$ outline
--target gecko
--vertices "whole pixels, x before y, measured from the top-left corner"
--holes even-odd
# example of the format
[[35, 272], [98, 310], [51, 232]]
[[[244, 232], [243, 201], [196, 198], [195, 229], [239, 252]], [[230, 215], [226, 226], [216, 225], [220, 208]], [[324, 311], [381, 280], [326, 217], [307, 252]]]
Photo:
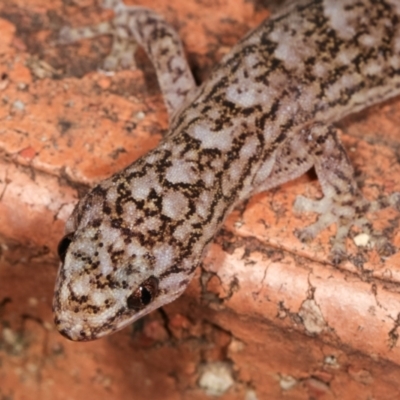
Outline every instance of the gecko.
[[57, 278], [53, 306], [56, 328], [67, 338], [78, 341], [97, 339], [120, 329], [180, 296], [188, 285], [206, 249], [227, 216], [237, 204], [257, 193], [269, 190], [298, 177], [314, 166], [323, 194], [322, 199], [296, 198], [295, 210], [318, 213], [316, 222], [295, 232], [299, 239], [306, 242], [332, 224], [336, 224], [336, 232], [331, 243], [330, 261], [336, 265], [346, 258], [346, 240], [354, 226], [369, 235], [372, 244], [383, 257], [397, 251], [384, 235], [374, 230], [365, 214], [390, 206], [400, 210], [400, 193], [394, 193], [373, 201], [365, 199], [357, 185], [353, 168], [333, 124], [347, 115], [400, 94], [400, 3], [396, 0], [313, 0], [303, 1], [266, 20], [248, 34], [224, 56], [205, 82], [197, 86], [190, 69], [178, 34], [160, 15], [146, 8], [126, 5], [121, 0], [104, 0], [103, 7], [114, 10], [114, 19], [90, 27], [62, 28], [59, 42], [66, 43], [99, 35], [112, 35], [113, 41], [110, 54], [104, 61], [104, 68], [112, 70], [131, 66], [136, 46], [142, 46], [154, 66], [169, 117], [169, 129], [157, 147], [122, 170], [94, 186], [78, 203], [66, 223], [65, 234], [58, 247], [61, 263]]

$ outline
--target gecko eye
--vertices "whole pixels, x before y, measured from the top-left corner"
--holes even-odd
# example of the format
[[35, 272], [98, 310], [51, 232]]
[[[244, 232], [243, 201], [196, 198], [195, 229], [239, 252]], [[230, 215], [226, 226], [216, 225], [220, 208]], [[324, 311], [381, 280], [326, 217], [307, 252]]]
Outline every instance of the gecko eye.
[[58, 249], [57, 249], [59, 257], [62, 263], [63, 262], [64, 262], [66, 254], [66, 253], [71, 242], [74, 234], [72, 233], [65, 235], [61, 240], [58, 245]]
[[127, 304], [128, 308], [137, 311], [139, 311], [152, 302], [158, 293], [158, 284], [159, 282], [157, 278], [153, 276], [151, 276], [140, 285], [138, 289], [127, 298]]

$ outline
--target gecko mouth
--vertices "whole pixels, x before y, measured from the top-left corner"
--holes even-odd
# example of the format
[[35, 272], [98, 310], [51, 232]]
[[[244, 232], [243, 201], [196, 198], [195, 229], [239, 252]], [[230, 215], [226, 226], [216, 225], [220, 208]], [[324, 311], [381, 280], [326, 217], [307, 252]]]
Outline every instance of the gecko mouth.
[[67, 329], [62, 329], [58, 331], [60, 334], [69, 340], [74, 341], [91, 341], [96, 339], [98, 337], [92, 335], [88, 336], [84, 331], [79, 332], [79, 335], [73, 334], [71, 330]]
[[73, 321], [67, 319], [63, 319], [56, 316], [54, 320], [56, 327], [60, 334], [69, 340], [74, 341], [86, 342], [87, 341], [92, 341], [118, 330], [123, 327], [113, 325], [113, 326], [107, 324], [99, 326], [93, 327], [86, 323], [73, 322]]
[[55, 317], [54, 321], [57, 329], [61, 335], [68, 339], [72, 341], [89, 341], [97, 339], [101, 334], [98, 330], [97, 332], [93, 329], [89, 329], [87, 326], [85, 327], [80, 324], [75, 324], [66, 321], [57, 317]]
[[80, 310], [68, 308], [61, 308], [54, 304], [54, 322], [57, 329], [64, 337], [72, 341], [91, 341], [102, 337], [122, 329], [147, 313], [145, 309], [141, 312], [136, 312], [124, 306], [119, 307], [107, 308], [102, 312], [92, 313], [85, 312], [85, 310]]

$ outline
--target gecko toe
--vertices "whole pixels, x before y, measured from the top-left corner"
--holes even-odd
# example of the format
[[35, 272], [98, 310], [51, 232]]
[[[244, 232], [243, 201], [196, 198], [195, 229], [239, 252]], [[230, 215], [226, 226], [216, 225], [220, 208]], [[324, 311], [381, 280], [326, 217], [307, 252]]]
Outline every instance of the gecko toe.
[[295, 236], [302, 242], [305, 243], [309, 243], [313, 240], [315, 236], [309, 229], [305, 228], [303, 229], [295, 229], [294, 232]]
[[389, 201], [390, 205], [391, 206], [397, 210], [400, 211], [400, 192], [394, 192], [396, 193], [392, 193], [389, 197]]
[[385, 237], [382, 235], [380, 235], [374, 238], [374, 242], [376, 249], [378, 253], [381, 257], [389, 257], [394, 254], [397, 250], [395, 246]]
[[334, 266], [338, 266], [340, 264], [346, 259], [347, 259], [347, 253], [344, 249], [344, 251], [341, 249], [332, 249], [330, 254], [329, 259], [331, 261]]

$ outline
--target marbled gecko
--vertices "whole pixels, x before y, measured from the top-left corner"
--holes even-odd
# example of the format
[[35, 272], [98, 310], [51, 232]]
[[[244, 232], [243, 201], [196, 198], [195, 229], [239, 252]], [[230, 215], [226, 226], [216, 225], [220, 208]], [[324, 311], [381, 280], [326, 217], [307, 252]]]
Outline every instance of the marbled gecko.
[[55, 323], [62, 334], [73, 340], [93, 340], [120, 329], [155, 309], [176, 299], [187, 287], [207, 245], [233, 207], [253, 194], [273, 188], [297, 177], [314, 166], [325, 197], [319, 200], [298, 197], [295, 208], [321, 214], [315, 223], [297, 232], [297, 236], [304, 241], [309, 240], [331, 224], [336, 223], [338, 232], [332, 241], [331, 260], [338, 264], [346, 255], [345, 241], [352, 226], [356, 226], [368, 235], [381, 253], [392, 253], [394, 249], [385, 237], [374, 231], [364, 214], [390, 205], [400, 208], [400, 195], [396, 193], [373, 203], [365, 200], [357, 186], [352, 167], [332, 123], [347, 115], [400, 93], [400, 0], [325, 0], [303, 1], [282, 14], [268, 19], [246, 36], [223, 59], [201, 86], [196, 86], [176, 31], [155, 13], [142, 7], [128, 7], [118, 0], [105, 0], [103, 6], [114, 9], [115, 19], [95, 26], [75, 29], [64, 28], [60, 40], [65, 43], [102, 34], [111, 34], [114, 38], [112, 50], [104, 65], [108, 69], [130, 65], [137, 44], [144, 48], [155, 67], [170, 119], [169, 129], [159, 146], [123, 170], [98, 184], [81, 199], [66, 224], [66, 234], [59, 246], [59, 254], [62, 262], [57, 279], [54, 303]]

